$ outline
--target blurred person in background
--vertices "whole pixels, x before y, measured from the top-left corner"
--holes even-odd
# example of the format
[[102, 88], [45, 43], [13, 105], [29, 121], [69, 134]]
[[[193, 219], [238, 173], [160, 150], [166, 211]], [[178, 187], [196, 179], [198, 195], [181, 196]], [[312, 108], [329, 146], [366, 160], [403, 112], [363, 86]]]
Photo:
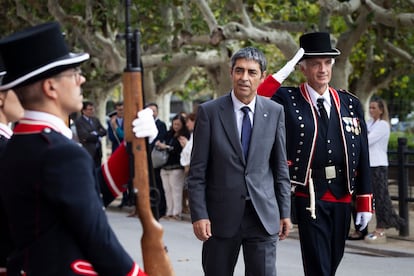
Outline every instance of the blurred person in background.
[[89, 153], [92, 157], [95, 163], [95, 167], [100, 167], [102, 162], [102, 147], [101, 138], [105, 136], [107, 132], [97, 117], [94, 116], [95, 107], [93, 103], [89, 101], [84, 101], [81, 112], [82, 114], [75, 122], [77, 132], [78, 140], [82, 145]]
[[388, 188], [388, 145], [390, 134], [390, 125], [387, 105], [385, 101], [378, 97], [374, 97], [370, 100], [369, 111], [371, 118], [367, 123], [371, 179], [375, 204], [376, 229], [373, 232], [365, 236], [366, 243], [386, 243], [386, 237], [385, 230], [393, 227], [398, 230], [405, 225], [405, 220], [398, 215], [393, 207]]
[[183, 136], [189, 139], [190, 135], [186, 125], [185, 118], [180, 114], [176, 114], [172, 120], [172, 124], [169, 130], [164, 137], [161, 137], [159, 141], [156, 142], [155, 146], [163, 150], [168, 150], [169, 156], [166, 164], [161, 167], [161, 171], [160, 173], [165, 194], [166, 202], [166, 213], [164, 218], [168, 219], [181, 220], [182, 206], [182, 199], [185, 177], [184, 168], [180, 163], [181, 153], [183, 149], [179, 141], [179, 137]]
[[[162, 180], [160, 174], [161, 168], [153, 168], [156, 188], [158, 189], [159, 196], [158, 209], [159, 216], [161, 217], [165, 216], [166, 212], [166, 203], [165, 192], [163, 187]], [[165, 122], [161, 120], [158, 116], [158, 106], [156, 103], [152, 102], [145, 105], [152, 110], [154, 119], [158, 130], [158, 135], [150, 145], [150, 147], [151, 151], [154, 147], [156, 142], [160, 140], [160, 138], [165, 136], [167, 132], [167, 127]]]
[[188, 184], [187, 181], [189, 170], [191, 158], [191, 154], [193, 145], [193, 132], [195, 124], [196, 118], [196, 113], [191, 113], [186, 116], [186, 125], [190, 133], [190, 139], [184, 136], [180, 136], [178, 139], [183, 149], [180, 156], [180, 163], [184, 168], [185, 177], [185, 181], [183, 191], [183, 213], [188, 214], [190, 213], [189, 206]]

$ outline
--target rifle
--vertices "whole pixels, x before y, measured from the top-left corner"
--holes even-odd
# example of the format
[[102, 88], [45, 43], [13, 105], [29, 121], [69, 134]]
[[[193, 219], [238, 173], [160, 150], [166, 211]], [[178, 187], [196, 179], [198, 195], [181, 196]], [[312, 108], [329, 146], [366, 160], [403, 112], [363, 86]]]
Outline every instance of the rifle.
[[144, 264], [144, 270], [150, 276], [170, 276], [175, 275], [172, 266], [162, 239], [163, 233], [163, 229], [161, 225], [154, 217], [151, 209], [149, 180], [150, 174], [149, 172], [152, 167], [147, 150], [148, 146], [148, 142], [146, 138], [136, 138], [132, 131], [132, 122], [135, 118], [138, 111], [144, 108], [144, 102], [142, 88], [142, 72], [139, 49], [139, 33], [136, 29], [132, 34], [129, 22], [129, 9], [131, 4], [130, 0], [125, 1], [126, 32], [124, 35], [126, 42], [126, 56], [127, 64], [123, 74], [124, 119], [124, 138], [127, 143], [127, 147], [130, 154], [130, 160], [132, 164], [130, 168], [134, 188], [137, 192], [136, 197], [136, 211], [140, 219], [143, 230], [143, 234], [141, 240], [141, 246]]

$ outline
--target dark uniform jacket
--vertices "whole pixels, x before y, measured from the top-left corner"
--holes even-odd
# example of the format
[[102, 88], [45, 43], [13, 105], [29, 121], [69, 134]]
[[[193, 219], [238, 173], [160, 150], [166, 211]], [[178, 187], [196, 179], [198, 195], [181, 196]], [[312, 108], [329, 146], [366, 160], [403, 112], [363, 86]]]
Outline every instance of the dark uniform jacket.
[[[299, 185], [306, 186], [310, 176], [310, 170], [312, 167], [312, 162], [316, 154], [317, 126], [317, 120], [318, 114], [312, 103], [308, 92], [304, 84], [299, 87], [282, 87], [276, 91], [272, 98], [275, 101], [282, 104], [285, 108], [287, 144], [287, 149], [291, 183], [295, 185]], [[355, 191], [357, 195], [372, 194], [369, 178], [369, 159], [367, 137], [367, 129], [364, 119], [364, 115], [360, 101], [355, 96], [344, 90], [336, 90], [330, 87], [329, 89], [332, 101], [332, 108], [336, 109], [336, 113], [340, 122], [340, 136], [343, 142], [336, 144], [345, 147], [341, 149], [345, 154], [344, 163], [347, 189], [350, 194]]]
[[[1, 198], [0, 199], [0, 267], [6, 267], [6, 261], [9, 254], [12, 249], [12, 244], [10, 236], [10, 233], [8, 229], [8, 223], [7, 218], [5, 214], [4, 207]], [[0, 159], [4, 150], [5, 150], [8, 139], [4, 136], [0, 134]], [[0, 181], [3, 181], [3, 178], [0, 174]]]
[[[114, 182], [119, 180], [116, 175], [124, 175], [128, 172], [111, 172], [111, 159], [96, 172], [90, 156], [81, 146], [55, 130], [53, 124], [23, 119], [15, 129], [14, 136], [10, 139], [0, 164], [0, 172], [3, 178], [0, 185], [0, 195], [5, 207], [12, 239], [16, 247], [10, 258], [8, 266], [8, 275], [19, 275], [24, 272], [28, 275], [95, 275], [93, 269], [100, 275], [138, 275], [139, 268], [123, 248], [110, 227], [103, 207], [122, 191], [122, 186]], [[126, 154], [124, 147], [119, 149], [120, 154]], [[119, 166], [126, 165], [121, 162]]]

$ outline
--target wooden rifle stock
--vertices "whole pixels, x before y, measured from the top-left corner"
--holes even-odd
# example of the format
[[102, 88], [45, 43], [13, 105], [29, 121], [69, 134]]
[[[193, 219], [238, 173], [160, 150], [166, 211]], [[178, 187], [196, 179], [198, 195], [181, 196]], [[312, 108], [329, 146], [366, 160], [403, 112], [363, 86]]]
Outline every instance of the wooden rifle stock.
[[126, 53], [127, 65], [123, 75], [124, 115], [124, 138], [130, 152], [131, 164], [130, 168], [134, 190], [137, 191], [136, 198], [136, 212], [140, 219], [143, 230], [143, 234], [141, 240], [141, 246], [145, 272], [150, 276], [170, 276], [174, 275], [172, 265], [168, 256], [162, 239], [163, 233], [163, 229], [160, 223], [154, 218], [151, 207], [150, 198], [150, 174], [149, 172], [152, 168], [147, 152], [147, 139], [143, 138], [136, 138], [132, 131], [132, 122], [137, 115], [138, 111], [143, 109], [144, 105], [144, 100], [142, 89], [142, 70], [139, 51], [139, 32], [136, 31], [132, 34], [129, 23], [131, 0], [125, 0], [125, 9], [126, 31], [124, 35], [126, 42]]
[[166, 251], [163, 241], [163, 229], [160, 223], [154, 217], [151, 208], [150, 198], [149, 171], [150, 167], [148, 163], [147, 148], [147, 142], [145, 138], [136, 138], [132, 131], [132, 122], [136, 117], [137, 112], [143, 109], [143, 101], [141, 72], [124, 72], [123, 77], [124, 111], [125, 139], [132, 152], [133, 158], [133, 183], [134, 189], [138, 191], [136, 201], [136, 211], [140, 219], [143, 229], [143, 234], [141, 240], [141, 245], [145, 272], [150, 276], [169, 276], [174, 275], [172, 265]]

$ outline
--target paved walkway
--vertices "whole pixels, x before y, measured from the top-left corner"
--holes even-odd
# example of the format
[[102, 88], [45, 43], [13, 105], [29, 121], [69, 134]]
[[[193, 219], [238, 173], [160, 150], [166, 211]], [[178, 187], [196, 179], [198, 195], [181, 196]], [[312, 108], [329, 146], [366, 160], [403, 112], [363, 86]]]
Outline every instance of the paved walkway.
[[[348, 240], [346, 242], [346, 247], [352, 249], [358, 250], [375, 255], [381, 256], [400, 257], [414, 257], [414, 203], [411, 203], [409, 215], [410, 215], [409, 226], [409, 236], [405, 237], [399, 236], [399, 232], [394, 228], [386, 230], [387, 238], [387, 242], [384, 244], [369, 244], [362, 240], [358, 240], [354, 241]], [[299, 239], [297, 225], [294, 225], [293, 230], [290, 235], [291, 238]], [[369, 224], [370, 231], [375, 229], [376, 222], [375, 214]], [[183, 219], [190, 221], [189, 215], [185, 215]], [[395, 209], [398, 210], [398, 205]]]
[[[379, 256], [402, 257], [414, 257], [414, 203], [410, 203], [409, 236], [405, 237], [399, 236], [399, 232], [394, 229], [386, 229], [387, 239], [387, 243], [383, 244], [369, 244], [362, 240], [352, 241], [348, 240], [346, 243], [346, 248], [362, 251], [366, 253]], [[295, 239], [299, 239], [299, 237], [296, 224], [294, 226], [292, 233], [291, 231], [290, 237]], [[374, 231], [376, 223], [374, 214], [373, 218], [369, 224], [369, 229]], [[190, 215], [184, 213], [183, 220], [190, 222]], [[112, 207], [119, 205], [119, 199], [111, 204]], [[395, 209], [398, 210], [398, 205]]]
[[[351, 248], [362, 249], [381, 255], [383, 254], [388, 256], [403, 257], [414, 257], [414, 203], [410, 203], [409, 216], [409, 236], [404, 237], [400, 236], [398, 231], [394, 228], [386, 230], [387, 240], [386, 244], [368, 244], [362, 240], [354, 241], [347, 241], [347, 246]], [[372, 221], [368, 225], [370, 231], [375, 229], [376, 222], [374, 214]], [[398, 211], [398, 206], [394, 206], [397, 211]]]

